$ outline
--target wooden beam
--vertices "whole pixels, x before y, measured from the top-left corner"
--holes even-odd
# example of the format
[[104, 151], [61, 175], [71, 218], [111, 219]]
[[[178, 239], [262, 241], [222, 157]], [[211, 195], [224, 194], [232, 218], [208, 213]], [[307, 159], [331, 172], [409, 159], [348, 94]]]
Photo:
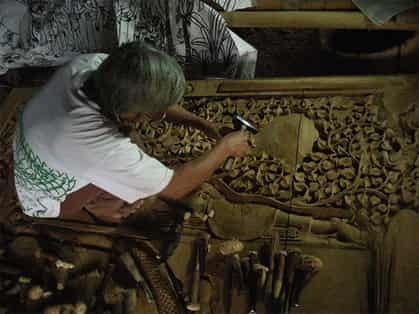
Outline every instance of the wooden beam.
[[305, 28], [326, 29], [357, 29], [380, 30], [404, 30], [419, 31], [419, 23], [408, 20], [403, 20], [391, 21], [382, 25], [377, 25], [368, 20], [366, 16], [359, 12], [346, 11], [344, 12], [334, 11], [247, 11], [235, 11], [231, 12], [221, 12], [226, 21], [228, 26], [234, 28]]
[[414, 75], [398, 75], [390, 76], [341, 76], [319, 77], [259, 79], [251, 80], [205, 80], [189, 81], [189, 92], [186, 97], [224, 96], [271, 95], [317, 96], [322, 95], [349, 95], [379, 93], [389, 86], [393, 88], [407, 88], [418, 83], [418, 76]]
[[399, 79], [391, 76], [387, 77], [383, 76], [333, 76], [329, 77], [316, 77], [294, 78], [255, 80], [229, 80], [220, 85], [218, 89], [219, 92], [231, 92], [243, 90], [256, 91], [268, 91], [272, 90], [289, 91], [296, 90], [313, 91], [326, 90], [330, 91], [337, 90], [377, 89], [382, 88], [390, 81], [396, 85], [403, 85], [404, 81], [403, 78]]
[[256, 10], [356, 10], [357, 8], [351, 0], [302, 0], [298, 1], [292, 0], [256, 0], [256, 6], [251, 9]]

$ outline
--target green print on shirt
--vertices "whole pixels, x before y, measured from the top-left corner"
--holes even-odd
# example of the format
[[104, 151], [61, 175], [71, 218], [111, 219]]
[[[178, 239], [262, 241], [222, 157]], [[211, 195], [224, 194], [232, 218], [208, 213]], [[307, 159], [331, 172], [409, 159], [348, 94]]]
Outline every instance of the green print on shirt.
[[31, 194], [32, 204], [35, 199], [37, 203], [43, 210], [31, 208], [23, 208], [24, 212], [36, 217], [40, 217], [48, 210], [42, 202], [43, 199], [53, 199], [59, 202], [64, 201], [65, 197], [73, 190], [76, 184], [76, 179], [69, 175], [51, 168], [34, 153], [30, 146], [26, 141], [23, 132], [23, 112], [18, 113], [18, 123], [16, 132], [15, 155], [14, 171], [16, 184]]

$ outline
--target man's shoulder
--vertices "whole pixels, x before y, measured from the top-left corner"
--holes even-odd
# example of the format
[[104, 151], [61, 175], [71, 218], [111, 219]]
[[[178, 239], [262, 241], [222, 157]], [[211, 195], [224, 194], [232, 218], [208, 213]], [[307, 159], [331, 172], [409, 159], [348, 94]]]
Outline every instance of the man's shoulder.
[[68, 68], [71, 69], [72, 74], [85, 70], [93, 70], [97, 69], [100, 65], [108, 56], [108, 54], [102, 53], [92, 53], [88, 54], [83, 54], [78, 56], [69, 63]]
[[[83, 54], [78, 56], [66, 65], [60, 68], [38, 92], [33, 97], [30, 102], [37, 102], [41, 101], [43, 103], [47, 99], [53, 99], [52, 95], [56, 97], [61, 97], [65, 95], [65, 88], [71, 88], [72, 81], [75, 75], [82, 72], [94, 70], [106, 59], [108, 55], [103, 53], [96, 53], [94, 54]], [[56, 99], [53, 101], [56, 102]]]

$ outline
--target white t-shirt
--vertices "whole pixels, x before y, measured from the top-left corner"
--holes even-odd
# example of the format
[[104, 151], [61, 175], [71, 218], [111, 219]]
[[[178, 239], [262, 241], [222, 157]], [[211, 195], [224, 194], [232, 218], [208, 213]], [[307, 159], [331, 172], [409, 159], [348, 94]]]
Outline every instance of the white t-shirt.
[[118, 131], [117, 126], [102, 115], [97, 104], [89, 100], [80, 89], [86, 79], [106, 58], [107, 54], [86, 54], [78, 57], [69, 64], [59, 70], [40, 92], [26, 104], [23, 112], [19, 114], [14, 144], [14, 171], [17, 194], [25, 214], [36, 217], [58, 217], [60, 212], [60, 203], [64, 201], [67, 195], [91, 183], [129, 203], [157, 194], [167, 186], [174, 172], [155, 159], [149, 156]]

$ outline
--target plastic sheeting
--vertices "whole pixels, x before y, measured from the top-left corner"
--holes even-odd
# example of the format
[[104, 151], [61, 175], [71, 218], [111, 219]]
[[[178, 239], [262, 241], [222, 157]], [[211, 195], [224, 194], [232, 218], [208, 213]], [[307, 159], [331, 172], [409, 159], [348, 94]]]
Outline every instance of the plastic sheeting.
[[352, 0], [355, 5], [373, 22], [377, 24], [382, 24], [387, 22], [394, 16], [404, 11], [419, 5], [419, 1], [417, 0], [360, 0]]
[[[26, 0], [2, 0], [0, 4], [0, 75], [5, 73], [8, 69], [29, 66], [55, 66], [63, 64], [78, 54], [92, 52], [107, 52], [119, 44], [135, 40], [146, 40], [176, 57], [180, 64], [184, 67], [189, 78], [219, 77], [228, 78], [253, 78], [256, 64], [257, 50], [227, 28], [225, 21], [217, 11], [199, 0], [141, 0], [137, 1], [123, 0], [70, 0], [66, 1]], [[229, 10], [250, 5], [251, 1], [225, 1], [219, 4]]]

